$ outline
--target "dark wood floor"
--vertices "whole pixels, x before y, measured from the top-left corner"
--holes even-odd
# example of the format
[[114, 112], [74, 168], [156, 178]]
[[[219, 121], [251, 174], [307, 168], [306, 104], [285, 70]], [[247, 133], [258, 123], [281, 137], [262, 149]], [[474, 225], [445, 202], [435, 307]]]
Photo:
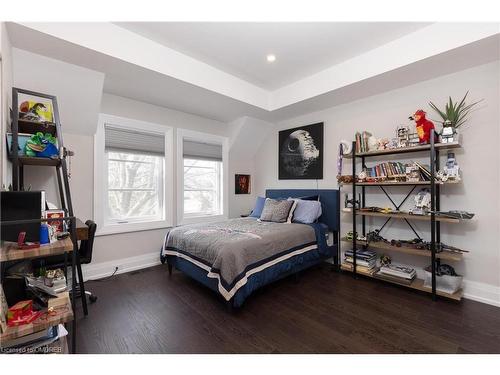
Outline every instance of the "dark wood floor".
[[98, 294], [98, 302], [89, 306], [90, 314], [85, 318], [78, 318], [78, 332], [77, 351], [81, 353], [500, 353], [500, 309], [468, 300], [459, 303], [441, 300], [432, 302], [429, 296], [384, 283], [362, 278], [354, 281], [350, 275], [332, 272], [326, 264], [303, 272], [299, 284], [292, 278], [285, 279], [260, 290], [248, 299], [243, 307], [230, 315], [221, 299], [212, 292], [177, 271], [169, 278], [165, 265], [114, 277], [108, 281], [87, 283], [87, 288]]

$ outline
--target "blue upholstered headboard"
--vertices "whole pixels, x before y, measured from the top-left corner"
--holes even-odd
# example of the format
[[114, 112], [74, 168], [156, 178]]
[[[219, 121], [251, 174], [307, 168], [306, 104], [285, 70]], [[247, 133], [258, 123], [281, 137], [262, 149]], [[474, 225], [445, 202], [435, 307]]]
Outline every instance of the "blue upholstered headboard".
[[319, 221], [327, 225], [331, 231], [335, 232], [339, 231], [340, 225], [340, 199], [339, 190], [331, 189], [268, 189], [266, 192], [266, 198], [286, 198], [290, 197], [295, 198], [307, 196], [319, 195], [322, 206], [322, 215], [319, 219]]

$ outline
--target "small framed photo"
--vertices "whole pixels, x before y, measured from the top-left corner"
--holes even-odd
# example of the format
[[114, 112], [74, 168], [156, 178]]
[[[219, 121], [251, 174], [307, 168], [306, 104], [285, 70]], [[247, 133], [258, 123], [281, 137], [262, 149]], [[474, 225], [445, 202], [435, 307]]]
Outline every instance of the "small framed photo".
[[251, 177], [250, 175], [242, 174], [235, 174], [235, 194], [250, 194], [251, 192], [251, 188], [250, 181]]

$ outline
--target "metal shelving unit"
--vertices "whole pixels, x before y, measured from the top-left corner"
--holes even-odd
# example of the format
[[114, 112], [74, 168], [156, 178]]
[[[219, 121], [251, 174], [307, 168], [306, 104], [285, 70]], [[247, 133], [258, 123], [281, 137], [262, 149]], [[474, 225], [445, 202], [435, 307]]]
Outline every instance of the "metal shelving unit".
[[[440, 210], [440, 196], [443, 183], [436, 181], [436, 172], [440, 169], [439, 157], [440, 150], [452, 149], [462, 147], [458, 142], [446, 144], [435, 143], [435, 134], [431, 132], [430, 144], [426, 145], [360, 153], [356, 154], [356, 141], [352, 145], [352, 156], [346, 156], [352, 159], [352, 174], [353, 178], [352, 191], [354, 201], [357, 193], [357, 188], [361, 187], [361, 200], [358, 204], [360, 208], [366, 208], [366, 188], [373, 186], [379, 187], [395, 208], [396, 213], [386, 213], [363, 211], [356, 209], [355, 201], [352, 209], [344, 209], [343, 212], [352, 215], [352, 223], [353, 238], [351, 242], [353, 251], [353, 261], [352, 266], [342, 265], [341, 270], [352, 272], [354, 277], [360, 274], [373, 278], [382, 279], [373, 274], [366, 272], [358, 272], [356, 264], [356, 254], [358, 243], [362, 246], [403, 252], [412, 255], [423, 255], [431, 258], [432, 288], [428, 289], [423, 286], [423, 280], [417, 278], [410, 285], [402, 284], [392, 281], [393, 283], [431, 293], [434, 301], [438, 295], [456, 300], [460, 300], [462, 296], [461, 290], [453, 294], [444, 293], [436, 290], [436, 269], [441, 259], [457, 261], [462, 259], [461, 254], [437, 253], [437, 246], [441, 241], [441, 222], [454, 223], [461, 223], [460, 219], [436, 217], [435, 212]], [[429, 181], [407, 182], [368, 182], [360, 183], [355, 181], [357, 163], [360, 159], [362, 168], [366, 168], [366, 159], [372, 157], [391, 156], [417, 152], [419, 153], [426, 152], [429, 156], [431, 177]], [[399, 248], [381, 244], [372, 246], [365, 241], [357, 241], [357, 217], [361, 215], [362, 233], [365, 237], [367, 233], [366, 217], [381, 217], [387, 219], [379, 229], [383, 229], [388, 222], [393, 219], [404, 220], [416, 236], [421, 238], [411, 223], [412, 220], [422, 220], [430, 222], [430, 231], [431, 237], [429, 250], [418, 250], [406, 248]], [[424, 216], [414, 215], [398, 212], [417, 186], [429, 186], [431, 195], [431, 214]], [[410, 186], [411, 190], [400, 203], [396, 204], [385, 187], [388, 186]]]
[[[70, 239], [58, 241], [56, 243], [27, 251], [17, 249], [10, 243], [4, 243], [0, 248], [0, 261], [4, 262], [16, 259], [24, 259], [40, 257], [47, 257], [64, 253], [66, 260], [67, 254], [71, 252], [72, 285], [74, 288], [77, 284], [76, 276], [78, 259], [77, 254], [78, 250], [76, 226], [76, 219], [73, 212], [66, 157], [70, 154], [64, 146], [57, 101], [55, 96], [13, 87], [12, 92], [12, 99], [13, 113], [11, 126], [12, 134], [12, 144], [9, 157], [12, 163], [12, 190], [17, 191], [24, 191], [24, 165], [36, 166], [55, 167], [58, 185], [58, 191], [62, 208], [68, 215], [59, 219], [69, 223]], [[19, 124], [24, 122], [34, 126], [39, 126], [41, 131], [56, 135], [59, 153], [57, 158], [28, 157], [19, 155]], [[19, 94], [46, 99], [52, 101], [53, 113], [53, 122], [47, 123], [41, 123], [20, 119], [19, 112]], [[70, 293], [72, 298], [66, 297], [68, 307], [71, 311], [62, 319], [53, 324], [72, 322], [71, 333], [71, 352], [76, 353], [76, 342], [75, 293]], [[6, 335], [2, 334], [2, 339], [8, 339], [9, 334], [17, 337], [46, 328], [35, 324], [30, 324], [29, 330], [24, 326], [17, 327]], [[48, 221], [45, 219], [19, 220], [1, 223], [4, 225], [23, 224]]]

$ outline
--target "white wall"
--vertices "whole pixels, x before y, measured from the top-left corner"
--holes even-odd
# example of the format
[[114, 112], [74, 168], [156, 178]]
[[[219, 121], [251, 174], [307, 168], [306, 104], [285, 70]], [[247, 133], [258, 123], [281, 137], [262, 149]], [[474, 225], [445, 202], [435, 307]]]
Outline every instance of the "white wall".
[[[393, 137], [397, 126], [408, 123], [407, 116], [419, 108], [427, 110], [431, 118], [436, 118], [428, 106], [429, 100], [443, 105], [449, 95], [456, 99], [461, 98], [470, 89], [469, 100], [485, 98], [481, 108], [472, 114], [470, 122], [463, 127], [463, 149], [456, 151], [456, 156], [463, 172], [463, 183], [456, 186], [444, 186], [442, 197], [442, 210], [456, 209], [474, 212], [476, 216], [472, 222], [461, 225], [442, 225], [443, 242], [470, 250], [462, 263], [452, 265], [466, 277], [466, 294], [475, 298], [500, 304], [500, 241], [498, 237], [499, 221], [499, 140], [499, 61], [470, 69], [389, 92], [278, 123], [273, 133], [260, 148], [256, 160], [256, 192], [263, 195], [265, 188], [315, 188], [317, 183], [320, 188], [337, 188], [337, 153], [340, 140], [352, 140], [355, 132], [365, 130], [371, 131], [376, 137]], [[277, 140], [279, 130], [317, 122], [325, 122], [324, 179], [319, 181], [278, 181]], [[414, 238], [402, 223], [394, 222], [383, 235], [389, 238]], [[369, 188], [368, 204], [390, 206], [384, 195], [373, 188]], [[429, 263], [425, 257], [405, 257], [394, 252], [393, 259], [422, 267]], [[353, 228], [349, 215], [342, 215], [342, 234]], [[416, 227], [428, 237], [427, 224], [417, 223]], [[407, 188], [391, 188], [402, 199]], [[347, 160], [344, 164], [344, 174], [349, 174], [351, 165]], [[375, 223], [380, 221], [367, 221]]]
[[0, 177], [3, 184], [8, 187], [11, 181], [11, 169], [7, 159], [7, 151], [5, 143], [5, 133], [8, 128], [10, 128], [10, 119], [9, 108], [11, 105], [13, 80], [12, 63], [12, 49], [5, 23], [0, 23], [0, 45], [1, 67], [0, 102], [1, 104], [0, 112], [1, 130], [0, 135], [1, 139], [0, 146], [0, 153], [2, 160], [0, 167]]

